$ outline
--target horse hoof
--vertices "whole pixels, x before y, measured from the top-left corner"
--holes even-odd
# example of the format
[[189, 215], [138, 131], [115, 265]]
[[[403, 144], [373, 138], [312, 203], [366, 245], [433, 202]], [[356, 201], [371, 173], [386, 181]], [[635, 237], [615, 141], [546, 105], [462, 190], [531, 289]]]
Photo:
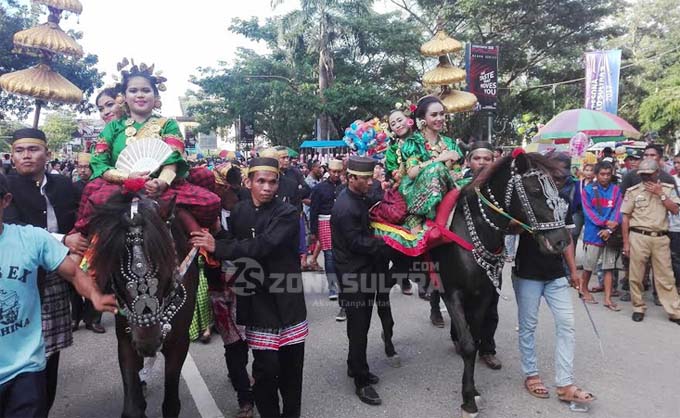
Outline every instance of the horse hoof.
[[483, 399], [480, 395], [476, 395], [474, 398], [475, 402], [476, 403], [479, 410], [483, 410], [485, 407], [485, 403], [484, 405]]
[[398, 354], [396, 354], [390, 357], [387, 357], [388, 364], [392, 367], [394, 368], [398, 368], [402, 365], [400, 357]]

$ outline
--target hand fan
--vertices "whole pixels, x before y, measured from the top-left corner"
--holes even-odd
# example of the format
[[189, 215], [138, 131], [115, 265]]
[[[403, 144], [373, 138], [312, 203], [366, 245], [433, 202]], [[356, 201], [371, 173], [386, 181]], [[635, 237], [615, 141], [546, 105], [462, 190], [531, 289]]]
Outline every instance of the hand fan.
[[144, 138], [135, 141], [126, 146], [123, 151], [119, 154], [115, 167], [127, 174], [135, 172], [147, 172], [152, 173], [162, 166], [165, 161], [169, 158], [173, 151], [171, 147], [160, 139], [150, 138]]

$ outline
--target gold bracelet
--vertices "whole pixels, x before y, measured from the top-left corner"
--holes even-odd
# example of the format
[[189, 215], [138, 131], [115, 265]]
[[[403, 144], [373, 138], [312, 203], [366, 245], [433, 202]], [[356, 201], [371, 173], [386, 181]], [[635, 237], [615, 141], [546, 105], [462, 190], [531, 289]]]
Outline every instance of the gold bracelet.
[[124, 182], [129, 176], [121, 171], [116, 169], [110, 169], [103, 173], [102, 176], [103, 179], [111, 183], [120, 184]]

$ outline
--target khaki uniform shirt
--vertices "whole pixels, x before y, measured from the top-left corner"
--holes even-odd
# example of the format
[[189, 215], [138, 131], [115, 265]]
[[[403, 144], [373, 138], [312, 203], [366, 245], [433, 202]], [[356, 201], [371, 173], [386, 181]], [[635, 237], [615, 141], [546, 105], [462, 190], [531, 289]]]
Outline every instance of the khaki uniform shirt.
[[[626, 192], [621, 208], [621, 212], [630, 216], [629, 227], [636, 228], [652, 232], [663, 232], [668, 231], [668, 223], [667, 210], [663, 204], [659, 196], [651, 193], [646, 190], [643, 182], [629, 188]], [[662, 183], [663, 193], [676, 204], [680, 204], [680, 199], [677, 194], [673, 185]]]

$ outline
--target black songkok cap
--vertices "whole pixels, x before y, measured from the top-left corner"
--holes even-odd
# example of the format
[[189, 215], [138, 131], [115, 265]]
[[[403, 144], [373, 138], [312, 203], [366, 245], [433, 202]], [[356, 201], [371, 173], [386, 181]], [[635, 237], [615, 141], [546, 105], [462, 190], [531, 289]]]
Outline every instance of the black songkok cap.
[[279, 173], [279, 165], [278, 160], [274, 158], [264, 157], [258, 157], [250, 160], [248, 168], [248, 173], [251, 174], [257, 171], [268, 171], [273, 172], [277, 174]]
[[13, 146], [23, 144], [38, 144], [47, 147], [47, 140], [45, 135], [43, 131], [37, 129], [29, 128], [23, 128], [25, 129], [20, 129], [14, 132], [12, 137], [9, 142]]
[[372, 176], [375, 165], [375, 161], [371, 158], [356, 156], [350, 156], [348, 161], [347, 174], [353, 174], [359, 176]]

